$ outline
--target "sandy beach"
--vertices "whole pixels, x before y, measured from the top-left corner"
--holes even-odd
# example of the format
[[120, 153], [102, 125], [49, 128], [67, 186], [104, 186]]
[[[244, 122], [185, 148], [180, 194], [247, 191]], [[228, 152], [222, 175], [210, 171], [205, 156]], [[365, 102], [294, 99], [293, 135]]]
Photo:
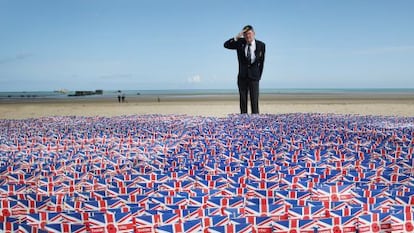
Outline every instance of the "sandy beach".
[[[114, 99], [110, 98], [50, 99], [28, 99], [4, 100], [0, 101], [0, 119], [19, 119], [55, 116], [109, 116], [155, 114], [182, 114], [194, 116], [201, 116], [224, 117], [230, 114], [239, 114], [237, 95], [222, 95], [224, 96], [158, 97], [153, 96], [128, 98], [126, 103], [119, 103]], [[325, 113], [371, 115], [398, 116], [414, 116], [414, 94], [397, 94], [379, 94], [375, 95], [361, 94], [354, 95], [350, 94], [265, 94], [261, 96], [260, 107], [261, 114], [305, 113]]]

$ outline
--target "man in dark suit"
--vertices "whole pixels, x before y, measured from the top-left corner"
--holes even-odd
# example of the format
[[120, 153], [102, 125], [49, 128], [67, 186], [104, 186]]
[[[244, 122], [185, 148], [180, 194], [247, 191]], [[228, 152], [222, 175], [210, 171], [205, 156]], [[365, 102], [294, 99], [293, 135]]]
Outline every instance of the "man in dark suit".
[[242, 114], [247, 113], [247, 104], [248, 94], [250, 94], [251, 109], [253, 114], [259, 114], [259, 82], [262, 75], [265, 57], [265, 43], [255, 39], [255, 33], [253, 27], [247, 24], [237, 36], [228, 40], [224, 43], [224, 47], [228, 49], [232, 49], [237, 51], [238, 62], [239, 64], [238, 85], [240, 100], [240, 109]]

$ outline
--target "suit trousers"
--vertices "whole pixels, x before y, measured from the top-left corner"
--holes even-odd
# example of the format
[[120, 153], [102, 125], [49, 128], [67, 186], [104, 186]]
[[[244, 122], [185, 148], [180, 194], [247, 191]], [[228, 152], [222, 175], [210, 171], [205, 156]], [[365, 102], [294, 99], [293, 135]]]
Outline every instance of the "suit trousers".
[[238, 85], [240, 100], [240, 110], [242, 114], [248, 113], [247, 109], [248, 95], [250, 95], [251, 108], [252, 114], [258, 114], [259, 112], [259, 80], [255, 80], [247, 78], [238, 78]]

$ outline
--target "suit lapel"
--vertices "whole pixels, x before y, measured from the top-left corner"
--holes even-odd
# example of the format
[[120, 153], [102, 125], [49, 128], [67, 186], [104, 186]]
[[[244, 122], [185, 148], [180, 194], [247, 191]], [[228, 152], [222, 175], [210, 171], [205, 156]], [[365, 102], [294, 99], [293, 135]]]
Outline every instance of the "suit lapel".
[[246, 48], [247, 44], [245, 40], [243, 40], [242, 47], [242, 51], [241, 51], [243, 56], [242, 56], [245, 62], [248, 62], [246, 55]]
[[256, 42], [256, 49], [255, 51], [256, 61], [259, 57], [261, 60], [262, 55], [263, 57], [262, 49], [260, 45], [260, 43], [258, 43], [257, 39]]

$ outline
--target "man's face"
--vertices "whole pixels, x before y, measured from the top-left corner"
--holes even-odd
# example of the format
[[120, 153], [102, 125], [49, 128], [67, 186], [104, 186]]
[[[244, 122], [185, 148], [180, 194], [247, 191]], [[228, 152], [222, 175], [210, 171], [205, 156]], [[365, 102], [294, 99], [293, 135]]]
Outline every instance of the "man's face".
[[244, 38], [246, 39], [247, 43], [252, 43], [254, 39], [255, 35], [254, 31], [253, 30], [249, 30], [245, 32], [244, 33]]

